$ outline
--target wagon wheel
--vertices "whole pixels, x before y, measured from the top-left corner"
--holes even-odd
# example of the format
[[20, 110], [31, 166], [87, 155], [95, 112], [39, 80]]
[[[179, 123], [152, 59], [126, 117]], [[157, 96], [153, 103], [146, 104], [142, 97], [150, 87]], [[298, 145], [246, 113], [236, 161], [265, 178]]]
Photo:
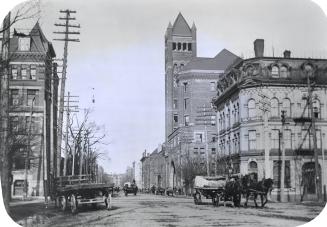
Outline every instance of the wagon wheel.
[[200, 193], [197, 192], [194, 196], [194, 201], [196, 205], [202, 204], [200, 203], [202, 202]]
[[77, 212], [78, 209], [77, 208], [78, 204], [77, 206], [77, 200], [75, 195], [73, 194], [72, 193], [70, 200], [71, 210], [72, 214], [78, 213]]
[[65, 211], [67, 207], [67, 201], [66, 196], [62, 196], [60, 200], [59, 198], [60, 202], [60, 207], [62, 211]]

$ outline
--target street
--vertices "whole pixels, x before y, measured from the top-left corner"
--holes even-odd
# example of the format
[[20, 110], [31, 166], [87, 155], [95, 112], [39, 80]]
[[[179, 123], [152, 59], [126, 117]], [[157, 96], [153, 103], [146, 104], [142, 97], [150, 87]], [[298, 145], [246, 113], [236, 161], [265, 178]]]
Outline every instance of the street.
[[[43, 209], [44, 204], [37, 204], [21, 205], [12, 207], [12, 216], [15, 221], [24, 226], [110, 226], [297, 226], [305, 223], [311, 220], [319, 214], [324, 206], [315, 204], [275, 203], [271, 202], [267, 204], [265, 208], [254, 208], [253, 203], [250, 203], [248, 208], [241, 207], [237, 208], [225, 206], [213, 207], [209, 200], [205, 201], [203, 205], [195, 205], [192, 198], [178, 197], [170, 197], [157, 195], [143, 194], [125, 196], [121, 194], [113, 199], [113, 205], [111, 211], [105, 210], [104, 205], [100, 205], [96, 208], [88, 207], [80, 207], [78, 214], [72, 215], [69, 211], [65, 212], [58, 211], [52, 203], [47, 209]], [[34, 213], [24, 217], [24, 213], [33, 210]]]

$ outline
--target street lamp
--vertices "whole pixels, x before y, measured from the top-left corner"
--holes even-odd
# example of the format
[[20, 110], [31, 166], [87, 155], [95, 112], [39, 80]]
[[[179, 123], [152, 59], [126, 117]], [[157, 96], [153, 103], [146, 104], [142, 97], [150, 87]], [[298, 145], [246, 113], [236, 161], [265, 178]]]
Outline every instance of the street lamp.
[[34, 96], [32, 100], [31, 106], [30, 117], [28, 132], [28, 139], [25, 161], [25, 166], [24, 183], [24, 188], [25, 196], [24, 194], [25, 199], [27, 198], [28, 194], [28, 184], [27, 177], [28, 173], [29, 159], [29, 155], [31, 147], [30, 142], [31, 144], [31, 133], [32, 119], [34, 104], [36, 97]]

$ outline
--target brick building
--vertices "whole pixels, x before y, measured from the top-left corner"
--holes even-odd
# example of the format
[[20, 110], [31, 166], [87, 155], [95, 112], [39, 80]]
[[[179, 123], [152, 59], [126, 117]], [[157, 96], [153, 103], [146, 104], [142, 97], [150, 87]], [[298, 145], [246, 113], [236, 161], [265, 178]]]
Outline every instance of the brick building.
[[[264, 57], [264, 40], [256, 40], [254, 43], [255, 57], [238, 62], [228, 69], [218, 81], [218, 91], [213, 103], [217, 109], [218, 131], [218, 161], [220, 173], [227, 173], [229, 169], [234, 172], [244, 174], [256, 172], [259, 180], [264, 178], [274, 178], [274, 187], [273, 196], [277, 196], [280, 187], [281, 167], [281, 150], [285, 149], [285, 179], [286, 197], [290, 200], [298, 200], [312, 197], [316, 190], [314, 174], [315, 169], [314, 158], [314, 151], [318, 152], [321, 185], [326, 185], [326, 168], [325, 157], [327, 148], [325, 143], [327, 130], [327, 104], [326, 100], [327, 78], [327, 59], [293, 58], [290, 51], [284, 51], [284, 57]], [[310, 77], [310, 83], [313, 87], [312, 96], [312, 108], [310, 108], [307, 77]], [[314, 131], [311, 122], [315, 121], [317, 147], [314, 150]], [[285, 111], [285, 125], [282, 131], [281, 111]]]
[[23, 189], [26, 166], [28, 170], [27, 178], [28, 188], [27, 192], [28, 196], [41, 196], [47, 188], [48, 184], [43, 185], [43, 179], [50, 183], [53, 176], [56, 176], [57, 156], [61, 154], [56, 150], [57, 133], [57, 121], [58, 77], [56, 73], [56, 64], [52, 63], [55, 56], [55, 52], [52, 45], [45, 37], [38, 23], [36, 23], [32, 30], [27, 34], [20, 33], [15, 30], [13, 36], [10, 40], [9, 61], [9, 135], [11, 147], [10, 152], [13, 179], [11, 197], [18, 197], [24, 194]]
[[166, 123], [167, 175], [167, 187], [173, 187], [184, 188], [185, 184], [182, 172], [183, 160], [191, 156], [197, 158], [205, 168], [210, 175], [214, 175], [216, 170], [216, 155], [217, 145], [216, 138], [217, 136], [216, 115], [211, 105], [211, 100], [216, 94], [217, 80], [229, 66], [239, 60], [240, 58], [225, 49], [220, 52], [213, 58], [201, 57], [197, 57], [196, 50], [196, 28], [194, 24], [190, 28], [183, 16], [179, 13], [173, 25], [169, 22], [165, 37], [165, 71]]

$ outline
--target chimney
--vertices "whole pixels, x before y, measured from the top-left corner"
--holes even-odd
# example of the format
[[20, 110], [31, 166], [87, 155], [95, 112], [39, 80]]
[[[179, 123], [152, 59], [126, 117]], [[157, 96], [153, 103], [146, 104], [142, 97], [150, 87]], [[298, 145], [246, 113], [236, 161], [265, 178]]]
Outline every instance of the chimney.
[[284, 58], [291, 58], [291, 51], [290, 50], [286, 50], [283, 52]]
[[254, 41], [254, 45], [255, 57], [263, 57], [264, 49], [264, 39], [257, 39]]

